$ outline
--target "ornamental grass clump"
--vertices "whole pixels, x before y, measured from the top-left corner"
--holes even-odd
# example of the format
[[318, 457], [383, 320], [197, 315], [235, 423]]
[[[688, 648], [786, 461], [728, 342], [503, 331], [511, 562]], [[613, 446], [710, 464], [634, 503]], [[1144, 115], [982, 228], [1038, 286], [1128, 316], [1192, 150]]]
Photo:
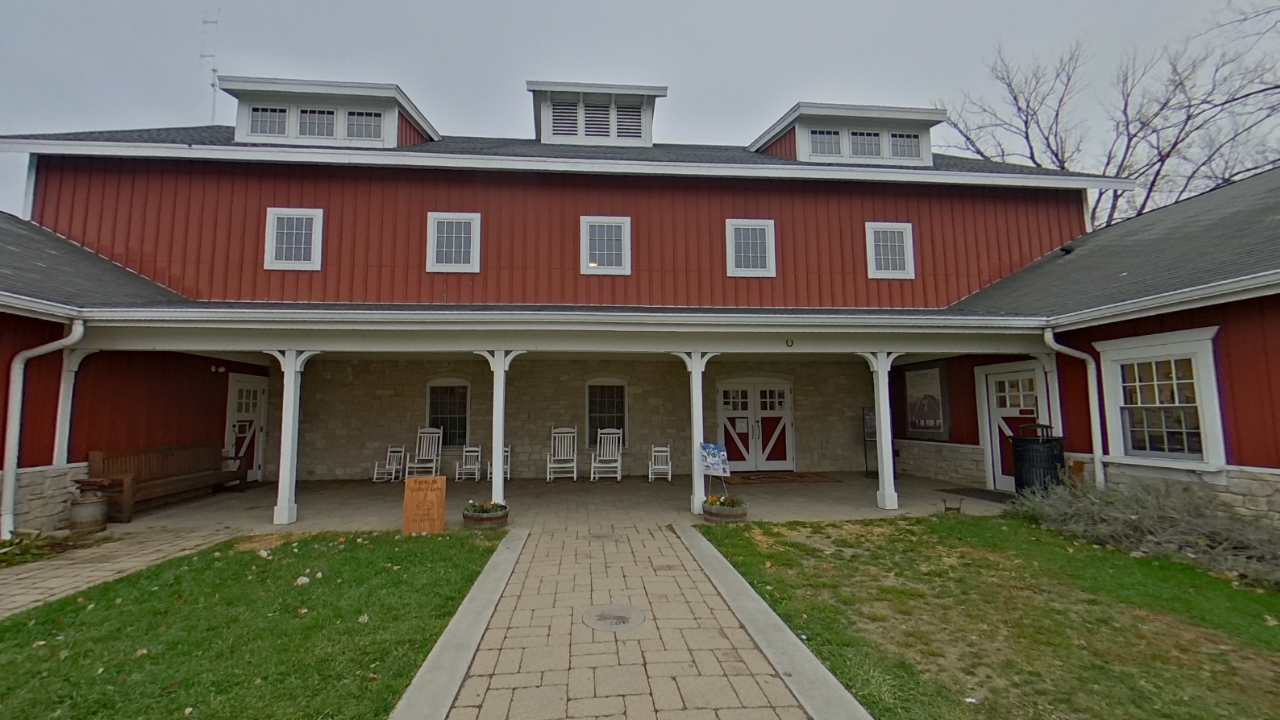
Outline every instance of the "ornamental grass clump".
[[1103, 490], [1092, 487], [1076, 490], [1063, 486], [1050, 487], [1046, 492], [1024, 495], [1009, 505], [1009, 513], [1061, 533], [1101, 545], [1124, 550], [1137, 557], [1156, 556], [1197, 565], [1212, 574], [1242, 585], [1280, 590], [1280, 530], [1248, 518], [1225, 513], [1206, 488], [1186, 484], [1134, 481]]
[[707, 505], [712, 506], [732, 508], [742, 507], [746, 507], [746, 500], [740, 496], [734, 495], [708, 495], [705, 501]]
[[464, 509], [464, 512], [474, 514], [498, 514], [508, 511], [507, 505], [501, 503], [489, 502], [478, 503], [473, 500], [469, 500], [467, 505]]

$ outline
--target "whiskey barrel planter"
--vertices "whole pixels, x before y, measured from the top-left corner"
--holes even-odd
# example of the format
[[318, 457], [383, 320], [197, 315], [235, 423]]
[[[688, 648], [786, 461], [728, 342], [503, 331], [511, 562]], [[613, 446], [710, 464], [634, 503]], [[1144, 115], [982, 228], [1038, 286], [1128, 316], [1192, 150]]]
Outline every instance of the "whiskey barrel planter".
[[747, 513], [748, 509], [745, 505], [736, 507], [726, 507], [718, 505], [711, 505], [703, 503], [703, 516], [705, 521], [714, 524], [738, 522], [744, 522], [747, 518]]
[[70, 530], [74, 532], [89, 532], [94, 533], [106, 530], [107, 522], [108, 500], [101, 492], [95, 491], [84, 492], [70, 503]]
[[508, 523], [509, 510], [504, 510], [497, 513], [476, 513], [468, 512], [463, 510], [464, 527], [470, 529], [493, 529], [506, 527]]

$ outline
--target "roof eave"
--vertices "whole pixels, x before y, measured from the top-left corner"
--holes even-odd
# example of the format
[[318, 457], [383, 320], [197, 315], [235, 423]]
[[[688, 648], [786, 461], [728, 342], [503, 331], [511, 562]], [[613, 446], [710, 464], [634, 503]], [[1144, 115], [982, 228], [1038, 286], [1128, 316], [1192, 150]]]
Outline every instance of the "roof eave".
[[1280, 293], [1280, 270], [1273, 270], [1247, 276], [1159, 294], [1082, 311], [1053, 316], [1048, 319], [1049, 326], [1056, 331], [1067, 331], [1203, 307], [1250, 299]]

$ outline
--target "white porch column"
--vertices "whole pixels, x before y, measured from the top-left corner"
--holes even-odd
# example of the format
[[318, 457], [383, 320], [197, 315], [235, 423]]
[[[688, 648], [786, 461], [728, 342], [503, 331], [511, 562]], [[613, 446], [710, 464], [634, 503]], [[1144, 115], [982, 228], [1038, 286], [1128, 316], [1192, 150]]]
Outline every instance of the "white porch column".
[[64, 349], [56, 419], [52, 465], [65, 465], [68, 459], [69, 443], [75, 386], [78, 370], [83, 360], [96, 350], [72, 349]]
[[316, 351], [299, 351], [290, 349], [282, 352], [267, 351], [280, 362], [283, 375], [281, 430], [281, 444], [279, 464], [278, 495], [273, 517], [274, 524], [287, 524], [295, 522], [297, 518], [296, 492], [298, 428], [301, 374], [308, 359], [320, 353]]
[[883, 351], [877, 351], [873, 353], [858, 353], [870, 363], [872, 369], [875, 393], [877, 455], [879, 487], [877, 494], [877, 504], [880, 508], [890, 510], [899, 508], [896, 487], [892, 422], [890, 399], [889, 374], [892, 361], [903, 354]]
[[705, 480], [701, 459], [701, 444], [704, 440], [703, 395], [703, 376], [707, 362], [719, 353], [704, 353], [699, 350], [688, 353], [677, 352], [672, 353], [683, 360], [690, 375], [691, 427], [691, 471], [692, 477], [691, 512], [695, 514], [702, 514], [702, 508], [705, 497]]
[[524, 352], [523, 350], [509, 351], [499, 349], [491, 353], [487, 351], [475, 351], [487, 359], [494, 374], [493, 389], [491, 476], [492, 490], [492, 502], [505, 504], [504, 470], [505, 428], [505, 390], [506, 374], [513, 359]]

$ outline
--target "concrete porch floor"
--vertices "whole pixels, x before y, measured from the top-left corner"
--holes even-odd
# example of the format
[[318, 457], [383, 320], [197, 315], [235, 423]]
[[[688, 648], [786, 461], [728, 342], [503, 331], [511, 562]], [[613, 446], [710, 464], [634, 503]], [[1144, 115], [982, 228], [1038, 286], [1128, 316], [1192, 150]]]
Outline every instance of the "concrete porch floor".
[[[231, 492], [190, 500], [138, 513], [131, 524], [113, 524], [108, 529], [111, 534], [124, 535], [163, 529], [173, 531], [213, 528], [236, 534], [321, 531], [394, 530], [400, 527], [403, 486], [399, 483], [336, 480], [298, 482], [298, 522], [283, 527], [270, 522], [277, 492], [274, 484], [263, 484], [242, 494]], [[648, 483], [644, 477], [627, 477], [620, 483], [558, 480], [550, 485], [543, 480], [515, 479], [506, 483], [512, 526], [539, 529], [626, 524], [692, 524], [700, 519], [689, 512], [689, 476], [676, 476], [673, 483]], [[747, 497], [751, 519], [774, 521], [819, 521], [874, 518], [898, 515], [924, 515], [942, 511], [944, 497], [954, 506], [962, 497], [940, 491], [957, 487], [948, 483], [912, 477], [898, 478], [899, 510], [884, 511], [875, 506], [876, 481], [859, 472], [822, 473], [840, 482], [745, 485], [729, 485], [729, 492]], [[489, 482], [449, 482], [446, 490], [448, 527], [461, 526], [461, 508], [470, 500], [489, 500]], [[992, 515], [1001, 511], [1002, 504], [963, 497], [963, 513]]]

